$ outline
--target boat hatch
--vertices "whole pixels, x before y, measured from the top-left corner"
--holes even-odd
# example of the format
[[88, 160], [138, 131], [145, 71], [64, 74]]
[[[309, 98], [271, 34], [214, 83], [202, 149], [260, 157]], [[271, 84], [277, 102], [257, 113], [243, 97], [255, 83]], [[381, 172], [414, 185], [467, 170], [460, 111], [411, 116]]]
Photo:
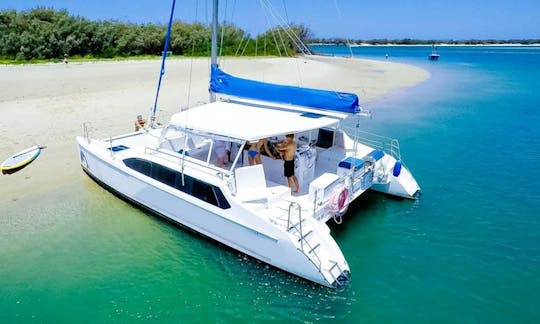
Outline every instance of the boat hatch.
[[114, 146], [107, 149], [111, 150], [113, 152], [117, 152], [127, 149], [129, 149], [129, 147], [122, 145], [116, 145], [118, 146]]

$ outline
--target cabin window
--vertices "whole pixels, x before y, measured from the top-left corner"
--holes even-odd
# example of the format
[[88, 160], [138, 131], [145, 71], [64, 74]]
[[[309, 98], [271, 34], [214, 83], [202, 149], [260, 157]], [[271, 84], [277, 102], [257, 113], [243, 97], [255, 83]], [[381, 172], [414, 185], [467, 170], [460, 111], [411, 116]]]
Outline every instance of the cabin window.
[[220, 188], [214, 185], [204, 182], [182, 173], [153, 162], [136, 158], [130, 158], [123, 161], [126, 166], [136, 171], [141, 173], [169, 186], [222, 209], [227, 209], [231, 207]]
[[212, 186], [200, 181], [194, 181], [192, 191], [192, 195], [195, 197], [212, 204], [217, 206], [218, 204], [217, 199], [213, 190]]
[[130, 168], [150, 177], [152, 172], [151, 173], [152, 167], [152, 163], [148, 161], [140, 159], [130, 158], [132, 159], [128, 159], [124, 160], [124, 164]]
[[155, 163], [152, 163], [152, 177], [160, 182], [172, 187], [175, 187], [176, 176], [176, 172], [174, 170], [167, 168]]

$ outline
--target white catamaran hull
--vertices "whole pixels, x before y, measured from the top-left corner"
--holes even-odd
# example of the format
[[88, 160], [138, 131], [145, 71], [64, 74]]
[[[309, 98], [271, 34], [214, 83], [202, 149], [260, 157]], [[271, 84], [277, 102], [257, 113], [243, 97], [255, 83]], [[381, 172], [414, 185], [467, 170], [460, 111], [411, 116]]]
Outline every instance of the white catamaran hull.
[[182, 225], [234, 249], [281, 269], [311, 281], [330, 287], [337, 285], [336, 280], [339, 276], [348, 276], [349, 269], [341, 251], [325, 227], [316, 226], [312, 227], [325, 246], [339, 267], [331, 270], [329, 265], [324, 269], [302, 251], [299, 245], [298, 238], [286, 231], [280, 230], [255, 215], [230, 199], [231, 207], [225, 211], [217, 207], [203, 203], [199, 200], [131, 170], [123, 164], [122, 159], [129, 156], [113, 155], [109, 149], [103, 147], [102, 142], [94, 141], [90, 143], [84, 137], [77, 137], [79, 155], [84, 171], [99, 183], [111, 191], [120, 195], [126, 199], [167, 219]]
[[408, 169], [400, 164], [399, 168], [399, 172], [394, 172], [394, 170], [398, 161], [393, 157], [389, 155], [385, 155], [381, 160], [382, 176], [383, 179], [379, 179], [379, 183], [375, 182], [370, 188], [370, 189], [395, 196], [412, 199], [418, 198], [421, 193], [420, 187]]

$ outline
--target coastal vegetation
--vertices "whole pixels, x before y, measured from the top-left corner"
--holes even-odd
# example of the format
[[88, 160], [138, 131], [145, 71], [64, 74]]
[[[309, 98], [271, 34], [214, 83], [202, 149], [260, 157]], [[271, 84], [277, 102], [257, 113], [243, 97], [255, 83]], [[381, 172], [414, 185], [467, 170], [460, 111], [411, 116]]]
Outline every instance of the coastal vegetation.
[[[93, 21], [80, 17], [71, 16], [66, 10], [55, 10], [47, 8], [37, 8], [29, 11], [18, 12], [13, 10], [0, 10], [0, 62], [10, 61], [18, 62], [58, 60], [65, 57], [82, 59], [103, 58], [117, 58], [161, 55], [163, 50], [167, 25], [125, 23], [116, 21]], [[299, 50], [298, 43], [292, 40], [297, 38], [306, 42], [311, 32], [303, 25], [291, 25], [286, 29], [275, 27], [254, 38], [249, 34], [234, 25], [229, 24], [220, 27], [219, 32], [223, 34], [220, 51], [221, 55], [269, 55], [292, 56]], [[209, 26], [199, 23], [187, 23], [174, 21], [172, 27], [169, 51], [174, 55], [197, 56], [209, 56], [211, 34]]]
[[[70, 60], [121, 59], [139, 57], [143, 58], [154, 57], [162, 54], [167, 25], [125, 23], [117, 21], [95, 21], [70, 15], [66, 10], [56, 10], [48, 8], [38, 8], [28, 11], [0, 10], [0, 63], [19, 63], [56, 61], [68, 56]], [[219, 27], [219, 38], [224, 40], [220, 47], [220, 55], [273, 56], [292, 56], [299, 52], [306, 52], [301, 44], [326, 44], [415, 45], [448, 44], [461, 45], [520, 44], [540, 44], [540, 39], [512, 40], [498, 40], [494, 39], [484, 40], [423, 40], [407, 38], [395, 39], [348, 40], [343, 38], [313, 38], [308, 27], [301, 25], [291, 25], [286, 28], [275, 27], [255, 37], [234, 25], [229, 24]], [[209, 26], [198, 22], [190, 23], [173, 21], [169, 50], [172, 55], [193, 56], [209, 56], [211, 34]]]

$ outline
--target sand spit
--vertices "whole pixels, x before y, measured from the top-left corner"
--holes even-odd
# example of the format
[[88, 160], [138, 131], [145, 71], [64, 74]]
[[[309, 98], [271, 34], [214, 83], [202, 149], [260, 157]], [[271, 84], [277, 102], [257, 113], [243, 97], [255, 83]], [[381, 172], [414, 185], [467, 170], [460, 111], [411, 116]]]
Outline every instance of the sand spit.
[[[0, 162], [12, 154], [35, 144], [47, 145], [41, 156], [32, 164], [15, 174], [0, 176], [0, 205], [8, 206], [21, 198], [78, 182], [87, 180], [79, 165], [75, 137], [83, 134], [83, 123], [90, 122], [97, 137], [108, 137], [132, 131], [134, 118], [138, 113], [147, 116], [154, 103], [159, 69], [161, 64], [159, 60], [134, 61], [0, 66]], [[391, 62], [314, 56], [309, 58], [222, 58], [221, 65], [227, 72], [238, 76], [271, 82], [357, 93], [362, 104], [368, 103], [379, 96], [400, 88], [413, 86], [429, 78], [429, 73], [417, 67]], [[185, 107], [191, 107], [208, 100], [209, 59], [169, 59], [159, 98], [159, 119], [165, 123], [171, 114]]]

